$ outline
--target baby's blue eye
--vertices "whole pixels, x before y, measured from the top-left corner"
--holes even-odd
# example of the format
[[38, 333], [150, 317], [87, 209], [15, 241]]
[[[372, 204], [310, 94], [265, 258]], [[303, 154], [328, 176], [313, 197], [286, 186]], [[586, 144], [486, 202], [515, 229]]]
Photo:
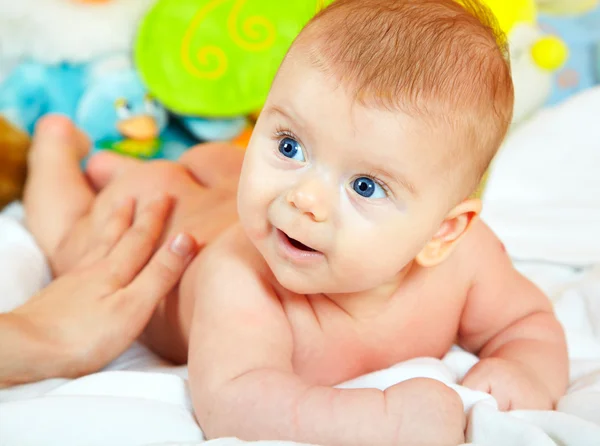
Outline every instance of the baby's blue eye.
[[385, 198], [387, 194], [383, 188], [376, 182], [372, 179], [367, 177], [360, 177], [355, 179], [353, 183], [353, 189], [360, 195], [367, 198]]
[[294, 159], [301, 162], [305, 161], [305, 160], [301, 145], [295, 140], [289, 137], [284, 137], [279, 143], [279, 149], [280, 153], [289, 158]]

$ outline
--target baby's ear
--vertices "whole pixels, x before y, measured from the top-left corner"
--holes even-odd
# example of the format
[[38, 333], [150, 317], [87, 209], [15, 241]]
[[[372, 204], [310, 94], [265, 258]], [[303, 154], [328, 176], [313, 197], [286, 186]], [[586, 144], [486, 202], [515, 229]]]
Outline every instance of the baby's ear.
[[481, 213], [481, 201], [478, 199], [469, 199], [462, 202], [452, 209], [441, 225], [438, 231], [416, 257], [416, 262], [423, 267], [431, 267], [437, 265], [446, 259], [457, 245], [459, 241], [466, 233], [474, 220]]

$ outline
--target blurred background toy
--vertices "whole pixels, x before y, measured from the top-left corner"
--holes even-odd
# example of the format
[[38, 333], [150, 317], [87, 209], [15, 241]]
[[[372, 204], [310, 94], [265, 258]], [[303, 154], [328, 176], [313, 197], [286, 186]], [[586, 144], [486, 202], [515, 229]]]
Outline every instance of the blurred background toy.
[[[16, 127], [30, 133], [38, 117], [51, 111], [66, 113], [89, 134], [98, 150], [112, 150], [143, 158], [163, 157], [173, 159], [197, 141], [229, 140], [243, 147], [247, 144], [255, 118], [264, 103], [273, 78], [287, 50], [305, 23], [332, 0], [253, 0], [22, 0], [0, 6], [0, 64], [14, 67], [0, 86], [0, 113]], [[552, 72], [560, 67], [568, 53], [561, 39], [544, 34], [538, 27], [534, 0], [485, 0], [497, 16], [501, 27], [508, 34], [516, 96], [514, 123], [520, 123], [543, 105], [552, 90]], [[128, 63], [114, 63], [115, 58], [129, 59]]]
[[[20, 0], [16, 1], [0, 1], [0, 84], [21, 64], [34, 63], [57, 66], [64, 64], [82, 65], [112, 53], [131, 53], [132, 45], [139, 19], [156, 0]], [[0, 208], [11, 200], [20, 198], [26, 171], [26, 155], [29, 145], [29, 134], [0, 116]], [[66, 84], [65, 91], [67, 97], [70, 86]], [[39, 103], [34, 96], [33, 103]], [[11, 112], [14, 118], [18, 113]]]
[[27, 134], [14, 128], [4, 119], [0, 116], [0, 210], [9, 203], [22, 197], [23, 189], [26, 177], [27, 155], [30, 144], [29, 138]]
[[86, 63], [106, 54], [130, 52], [139, 20], [156, 0], [19, 0], [15, 1], [5, 0], [0, 2], [0, 81], [19, 63], [31, 60], [45, 64], [72, 63], [77, 64]]
[[160, 155], [162, 147], [160, 137], [167, 124], [167, 111], [148, 94], [127, 57], [111, 56], [93, 63], [48, 65], [35, 62], [22, 63], [13, 70], [0, 87], [0, 114], [17, 128], [31, 134], [38, 119], [46, 113], [59, 113], [67, 115], [89, 136], [95, 149], [107, 149], [142, 158], [152, 158]]
[[[251, 121], [245, 118], [262, 107], [277, 69], [292, 42], [306, 22], [332, 0], [294, 0], [283, 2], [276, 0], [181, 0], [177, 1], [159, 0], [142, 20], [135, 45], [135, 61], [141, 77], [150, 90], [168, 109], [181, 116], [183, 125], [200, 139], [232, 139], [243, 141]], [[211, 133], [207, 128], [212, 126], [215, 131]], [[217, 125], [210, 119], [217, 119]]]
[[330, 2], [315, 0], [294, 0], [283, 2], [276, 0], [249, 1], [245, 0], [159, 0], [142, 20], [135, 47], [136, 64], [145, 83], [161, 102], [176, 113], [195, 116], [216, 117], [234, 117], [246, 115], [259, 109], [263, 104], [276, 71], [290, 45], [305, 23], [314, 15], [317, 10]]
[[[508, 40], [512, 75], [515, 92], [515, 100], [512, 127], [518, 126], [538, 111], [548, 99], [552, 86], [552, 73], [561, 67], [567, 56], [567, 49], [564, 43], [557, 37], [543, 33], [537, 23], [537, 10], [534, 0], [484, 0], [496, 17], [501, 30], [506, 34]], [[473, 196], [478, 198], [483, 195], [487, 181], [489, 170], [484, 175]]]
[[600, 6], [598, 0], [537, 0], [540, 12], [539, 21], [544, 32], [558, 36], [565, 42], [569, 49], [569, 56], [564, 66], [554, 74], [551, 94], [545, 105], [555, 105], [575, 94], [596, 85], [600, 80], [598, 70], [598, 47], [600, 43]]
[[568, 51], [563, 41], [556, 36], [543, 32], [537, 21], [537, 7], [534, 0], [485, 0], [496, 16], [502, 29], [507, 35], [509, 43], [512, 73], [515, 90], [515, 103], [513, 121], [513, 125], [519, 124], [532, 115], [544, 105], [551, 93], [553, 73], [563, 65], [567, 57]]

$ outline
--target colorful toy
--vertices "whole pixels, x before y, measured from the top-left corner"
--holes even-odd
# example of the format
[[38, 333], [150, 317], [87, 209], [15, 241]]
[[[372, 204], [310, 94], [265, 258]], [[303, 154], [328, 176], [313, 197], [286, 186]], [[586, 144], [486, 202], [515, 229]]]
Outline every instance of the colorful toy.
[[17, 129], [6, 120], [0, 117], [0, 210], [9, 203], [22, 197], [25, 182], [27, 161], [27, 155], [30, 144], [30, 140], [27, 134]]
[[579, 92], [595, 85], [600, 81], [597, 56], [600, 43], [600, 6], [598, 0], [538, 0], [540, 7], [539, 22], [545, 32], [558, 36], [565, 41], [569, 49], [569, 56], [563, 68], [554, 74], [551, 95], [546, 105], [554, 105]]
[[599, 4], [598, 0], [537, 0], [536, 3], [540, 12], [544, 14], [559, 15], [578, 15], [583, 14], [595, 8]]
[[135, 60], [142, 79], [152, 93], [169, 109], [182, 115], [212, 117], [235, 117], [244, 116], [260, 108], [264, 103], [274, 75], [290, 45], [306, 22], [321, 8], [332, 0], [291, 0], [283, 2], [279, 0], [159, 0], [142, 21], [135, 46]]
[[518, 124], [527, 118], [544, 105], [551, 92], [552, 84], [552, 73], [561, 67], [567, 56], [567, 49], [563, 42], [555, 36], [544, 34], [538, 25], [536, 19], [537, 10], [534, 0], [485, 0], [496, 16], [503, 31], [507, 34], [509, 43], [513, 81], [515, 88], [515, 102], [513, 124]]
[[31, 134], [36, 121], [45, 113], [62, 113], [72, 118], [77, 126], [89, 136], [94, 145], [94, 150], [110, 150], [144, 159], [158, 158], [177, 159], [184, 151], [199, 141], [194, 135], [203, 135], [217, 139], [218, 134], [234, 137], [244, 127], [233, 120], [206, 120], [197, 118], [184, 120], [182, 126], [193, 129], [194, 136], [176, 126], [168, 126], [168, 114], [164, 107], [149, 95], [127, 57], [114, 56], [94, 63], [81, 65], [63, 64], [50, 66], [31, 62], [22, 64], [10, 75], [0, 87], [0, 114], [5, 116], [12, 124]]
[[198, 117], [175, 115], [175, 117], [188, 132], [200, 141], [227, 141], [237, 137], [247, 127], [247, 119], [244, 117], [217, 119], [202, 118]]
[[[512, 76], [515, 90], [515, 101], [512, 126], [518, 125], [542, 107], [550, 93], [552, 72], [559, 68], [566, 57], [566, 47], [560, 40], [552, 36], [545, 36], [537, 26], [536, 17], [536, 6], [533, 0], [484, 0], [495, 15], [501, 30], [507, 35], [509, 46]], [[489, 170], [484, 175], [472, 197], [482, 197], [488, 178]]]
[[[84, 64], [110, 53], [130, 53], [137, 21], [156, 0], [103, 0], [99, 2], [92, 0], [19, 0], [15, 1], [0, 1], [0, 83], [23, 62], [32, 61], [45, 65], [73, 64]], [[26, 170], [26, 155], [29, 145], [29, 135], [0, 116], [0, 208], [10, 201], [21, 198]], [[7, 89], [0, 84], [0, 91]], [[40, 104], [34, 100], [31, 104]], [[20, 114], [12, 110], [13, 115]]]
[[30, 60], [51, 65], [62, 63], [78, 64], [87, 63], [109, 54], [118, 53], [131, 53], [132, 45], [139, 20], [157, 0], [18, 0], [16, 1], [0, 1], [0, 81], [19, 64]]
[[600, 44], [596, 46], [596, 63], [595, 70], [596, 78], [597, 82], [600, 82]]
[[71, 117], [80, 128], [87, 133], [96, 148], [112, 149], [129, 155], [147, 158], [158, 156], [161, 148], [159, 136], [167, 124], [167, 111], [149, 96], [131, 65], [121, 65], [125, 59], [109, 58], [93, 64], [70, 64], [48, 65], [31, 62], [19, 65], [0, 87], [0, 113], [15, 126], [29, 133], [33, 132], [35, 122], [45, 113], [61, 113]]

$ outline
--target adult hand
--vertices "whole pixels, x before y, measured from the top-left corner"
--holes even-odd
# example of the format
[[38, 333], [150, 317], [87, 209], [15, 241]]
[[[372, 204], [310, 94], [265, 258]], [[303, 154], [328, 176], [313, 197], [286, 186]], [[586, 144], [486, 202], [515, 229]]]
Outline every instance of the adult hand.
[[78, 268], [54, 281], [25, 304], [11, 313], [0, 315], [0, 386], [28, 382], [51, 377], [75, 377], [97, 371], [127, 349], [143, 330], [158, 303], [178, 282], [186, 267], [197, 251], [196, 241], [188, 234], [180, 234], [169, 241], [152, 255], [171, 208], [171, 200], [166, 197], [155, 200], [138, 212], [134, 222], [135, 202], [127, 199], [109, 218], [95, 243], [91, 243], [93, 250], [85, 255]]

